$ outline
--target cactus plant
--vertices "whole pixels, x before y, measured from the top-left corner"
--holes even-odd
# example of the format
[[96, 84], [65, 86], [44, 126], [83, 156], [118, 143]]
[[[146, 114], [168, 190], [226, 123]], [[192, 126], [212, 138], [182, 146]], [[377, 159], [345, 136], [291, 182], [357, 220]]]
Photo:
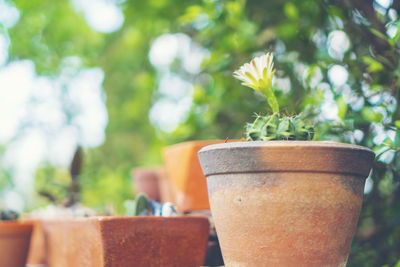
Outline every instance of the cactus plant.
[[154, 200], [150, 200], [143, 194], [139, 194], [135, 200], [126, 201], [125, 203], [127, 210], [127, 215], [130, 216], [151, 216], [149, 215], [168, 217], [177, 215], [176, 209], [171, 202], [164, 203], [160, 203]]
[[149, 202], [147, 198], [144, 194], [139, 194], [135, 201], [135, 208], [134, 213], [133, 211], [134, 216], [144, 216], [149, 215], [150, 206]]
[[255, 58], [249, 63], [244, 64], [240, 69], [234, 72], [234, 77], [242, 81], [242, 84], [255, 90], [263, 94], [272, 109], [273, 113], [265, 116], [257, 115], [257, 116], [253, 123], [248, 123], [245, 130], [245, 140], [250, 141], [287, 140], [312, 140], [314, 135], [314, 127], [306, 124], [301, 115], [297, 116], [283, 116], [279, 111], [279, 105], [272, 88], [272, 81], [275, 71], [273, 67], [273, 55], [271, 52]]
[[245, 136], [246, 141], [253, 141], [284, 140], [312, 140], [314, 135], [314, 131], [312, 126], [306, 125], [300, 116], [285, 117], [281, 117], [278, 113], [275, 113], [271, 115], [263, 116], [257, 115], [257, 116], [253, 123], [248, 123], [246, 127]]

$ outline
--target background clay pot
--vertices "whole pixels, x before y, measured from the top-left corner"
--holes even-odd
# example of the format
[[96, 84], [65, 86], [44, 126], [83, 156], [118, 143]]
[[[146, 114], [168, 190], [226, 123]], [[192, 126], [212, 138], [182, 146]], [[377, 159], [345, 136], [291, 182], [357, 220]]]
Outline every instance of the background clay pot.
[[133, 169], [131, 174], [133, 179], [134, 179], [134, 185], [137, 192], [141, 193], [145, 193], [149, 199], [154, 199], [152, 200], [160, 201], [159, 175], [159, 172], [157, 168], [135, 168], [137, 169]]
[[369, 150], [359, 146], [337, 143], [302, 141], [270, 141], [266, 142], [246, 142], [214, 145], [202, 149], [198, 154], [208, 182], [211, 208], [226, 266], [345, 266], [361, 208], [365, 179], [369, 173], [375, 155]]
[[111, 267], [142, 266], [146, 267], [171, 266], [201, 266], [204, 260], [206, 250], [209, 228], [209, 223], [206, 217], [92, 217], [94, 218], [57, 220], [43, 222], [48, 252], [47, 262], [49, 267], [69, 267], [74, 266], [97, 267]]
[[45, 263], [45, 251], [44, 236], [42, 228], [42, 224], [40, 220], [36, 220], [28, 219], [23, 221], [28, 222], [29, 222], [33, 224], [33, 231], [31, 236], [31, 240], [29, 250], [28, 258], [27, 260], [27, 264], [32, 265], [40, 265]]
[[176, 195], [174, 203], [179, 211], [209, 210], [210, 208], [208, 199], [206, 178], [203, 174], [197, 155], [197, 153], [202, 147], [213, 144], [226, 142], [222, 140], [217, 141], [193, 141], [181, 143], [166, 147], [163, 152], [165, 167], [165, 171], [168, 178], [171, 182], [174, 188]]
[[30, 241], [33, 225], [29, 223], [24, 223], [16, 221], [5, 221], [0, 223], [0, 266], [9, 267], [24, 267], [26, 263]]
[[158, 169], [159, 181], [160, 194], [161, 202], [164, 203], [168, 202], [175, 203], [176, 203], [175, 199], [176, 193], [174, 187], [172, 183], [168, 178], [165, 171], [165, 167], [163, 166]]

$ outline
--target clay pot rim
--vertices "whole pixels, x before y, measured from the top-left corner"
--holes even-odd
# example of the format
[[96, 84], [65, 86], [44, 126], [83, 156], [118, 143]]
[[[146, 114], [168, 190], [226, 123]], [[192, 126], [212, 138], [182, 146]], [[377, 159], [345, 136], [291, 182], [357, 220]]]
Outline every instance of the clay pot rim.
[[155, 173], [159, 172], [160, 168], [162, 167], [161, 165], [157, 165], [157, 166], [150, 167], [152, 166], [146, 167], [135, 167], [131, 169], [131, 176], [135, 176], [134, 175], [136, 172], [141, 173]]
[[0, 221], [0, 227], [31, 227], [35, 224], [33, 222], [25, 220], [7, 220], [5, 221]]
[[[210, 139], [208, 140], [196, 140], [186, 141], [170, 145], [164, 147], [163, 151], [165, 154], [165, 151], [171, 151], [188, 145], [201, 146], [206, 146], [211, 144], [209, 143], [221, 143], [225, 141], [221, 139]], [[230, 143], [237, 142], [240, 140], [234, 139], [229, 139], [231, 140], [226, 140], [226, 143]]]
[[366, 178], [370, 172], [370, 167], [375, 155], [370, 149], [361, 146], [349, 144], [333, 142], [319, 141], [249, 141], [245, 142], [226, 143], [210, 145], [203, 148], [197, 153], [200, 160], [204, 176], [241, 173], [294, 172], [332, 173], [357, 176], [361, 178]]
[[46, 219], [42, 219], [42, 221], [49, 222], [60, 222], [83, 221], [101, 221], [124, 220], [128, 221], [143, 220], [162, 221], [181, 220], [202, 220], [207, 219], [208, 221], [208, 216], [195, 215], [197, 216], [173, 216], [169, 217], [155, 216], [93, 216], [89, 217], [69, 218], [58, 218]]
[[101, 221], [106, 221], [118, 219], [119, 220], [147, 220], [160, 221], [185, 220], [199, 220], [209, 219], [205, 216], [173, 216], [169, 217], [157, 216], [97, 216], [95, 217], [91, 217]]
[[365, 147], [358, 145], [329, 141], [303, 141], [281, 140], [272, 140], [270, 141], [244, 141], [224, 143], [214, 144], [203, 147], [198, 153], [200, 153], [212, 150], [235, 149], [245, 148], [260, 147], [283, 148], [291, 148], [304, 147], [315, 148], [338, 149], [346, 149], [359, 150], [375, 154], [373, 151]]
[[14, 220], [16, 221], [0, 221], [0, 237], [3, 236], [21, 236], [30, 235], [33, 230], [34, 224], [29, 222], [22, 222], [18, 220]]

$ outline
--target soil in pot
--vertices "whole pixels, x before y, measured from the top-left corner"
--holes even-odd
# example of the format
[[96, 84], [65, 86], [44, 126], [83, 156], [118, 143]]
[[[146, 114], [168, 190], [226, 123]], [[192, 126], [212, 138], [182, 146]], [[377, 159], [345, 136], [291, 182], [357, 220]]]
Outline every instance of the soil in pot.
[[17, 221], [0, 221], [0, 266], [9, 267], [24, 267], [27, 259], [33, 225], [30, 223], [25, 223]]
[[245, 142], [234, 144], [208, 146], [198, 154], [208, 181], [212, 215], [214, 219], [226, 266], [345, 266], [361, 208], [365, 178], [368, 176], [374, 155], [370, 150], [361, 147], [336, 143], [289, 141], [275, 141], [271, 142]]

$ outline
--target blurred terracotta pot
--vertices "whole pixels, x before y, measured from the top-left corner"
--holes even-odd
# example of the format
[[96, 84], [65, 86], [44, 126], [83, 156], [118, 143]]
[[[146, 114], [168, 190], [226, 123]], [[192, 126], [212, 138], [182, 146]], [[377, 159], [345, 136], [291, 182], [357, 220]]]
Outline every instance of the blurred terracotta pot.
[[33, 224], [33, 232], [32, 232], [27, 264], [32, 265], [40, 265], [45, 263], [45, 248], [44, 237], [41, 220], [37, 220], [29, 219], [28, 220], [24, 220], [25, 222], [29, 222]]
[[158, 169], [159, 179], [160, 196], [162, 204], [163, 203], [169, 202], [173, 203], [176, 203], [175, 197], [176, 195], [174, 187], [170, 179], [167, 177], [164, 166], [163, 166]]
[[44, 226], [47, 248], [47, 263], [49, 267], [69, 267], [74, 266], [97, 267], [112, 267], [141, 266], [146, 267], [171, 266], [202, 266], [206, 251], [209, 227], [209, 223], [206, 217], [92, 217], [93, 218], [44, 221]]
[[206, 178], [203, 174], [197, 155], [197, 153], [202, 147], [213, 144], [226, 142], [222, 140], [214, 140], [212, 141], [192, 141], [181, 143], [166, 147], [163, 152], [165, 171], [173, 186], [176, 195], [174, 204], [176, 205], [178, 210], [182, 212], [186, 211], [205, 210], [210, 209], [208, 198]]
[[0, 221], [0, 266], [9, 267], [24, 267], [26, 263], [30, 241], [33, 225], [30, 223], [21, 222], [17, 221]]
[[207, 146], [199, 152], [200, 161], [207, 179], [212, 213], [226, 266], [345, 266], [361, 208], [365, 179], [369, 174], [374, 156], [374, 152], [359, 146], [338, 143], [303, 141], [270, 141], [266, 142], [245, 142]]
[[137, 169], [133, 169], [131, 174], [134, 181], [135, 187], [137, 192], [146, 194], [149, 199], [160, 201], [159, 177], [159, 173], [158, 168], [135, 168]]

